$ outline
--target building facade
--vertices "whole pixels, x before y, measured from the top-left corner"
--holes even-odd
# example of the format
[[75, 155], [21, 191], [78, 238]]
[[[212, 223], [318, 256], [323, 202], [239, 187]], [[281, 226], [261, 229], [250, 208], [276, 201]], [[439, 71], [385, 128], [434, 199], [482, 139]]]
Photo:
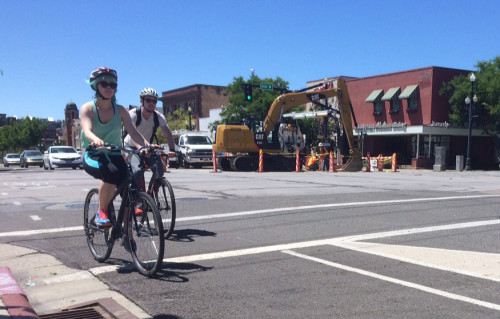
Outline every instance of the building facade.
[[210, 110], [219, 108], [228, 104], [228, 95], [226, 87], [222, 86], [196, 84], [193, 85], [168, 91], [164, 91], [159, 99], [163, 105], [163, 114], [171, 113], [180, 108], [188, 112], [191, 110], [190, 115], [192, 123], [192, 130], [200, 130], [199, 119], [209, 117], [210, 115]]
[[[359, 138], [365, 157], [368, 151], [372, 156], [397, 154], [398, 165], [410, 165], [414, 168], [431, 168], [434, 163], [435, 146], [443, 146], [446, 151], [446, 162], [449, 167], [455, 167], [456, 155], [462, 155], [466, 158], [468, 133], [468, 128], [455, 128], [448, 122], [451, 111], [451, 107], [446, 96], [441, 96], [439, 92], [444, 82], [449, 82], [453, 77], [463, 74], [468, 75], [472, 71], [437, 67], [429, 67], [418, 69], [363, 78], [349, 79], [347, 84], [354, 114], [357, 122], [355, 133]], [[493, 168], [498, 163], [492, 136], [482, 135], [482, 130], [473, 129], [471, 143], [471, 157], [473, 169], [482, 169]]]
[[66, 141], [66, 145], [74, 147], [80, 150], [82, 145], [81, 134], [81, 127], [78, 108], [77, 108], [76, 104], [72, 102], [67, 102], [65, 110], [65, 115], [64, 135], [63, 139]]

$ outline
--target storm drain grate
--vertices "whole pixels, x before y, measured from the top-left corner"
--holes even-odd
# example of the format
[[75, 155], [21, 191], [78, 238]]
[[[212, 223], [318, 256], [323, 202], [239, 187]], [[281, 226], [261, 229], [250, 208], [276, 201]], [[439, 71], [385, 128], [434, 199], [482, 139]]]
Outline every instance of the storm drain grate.
[[72, 306], [72, 307], [41, 315], [39, 315], [39, 319], [137, 319], [138, 317], [134, 315], [111, 298], [103, 298], [101, 299], [86, 303]]
[[87, 308], [63, 310], [56, 313], [47, 314], [38, 316], [41, 319], [105, 319], [118, 318], [113, 316], [106, 312], [103, 308], [98, 305], [95, 305]]

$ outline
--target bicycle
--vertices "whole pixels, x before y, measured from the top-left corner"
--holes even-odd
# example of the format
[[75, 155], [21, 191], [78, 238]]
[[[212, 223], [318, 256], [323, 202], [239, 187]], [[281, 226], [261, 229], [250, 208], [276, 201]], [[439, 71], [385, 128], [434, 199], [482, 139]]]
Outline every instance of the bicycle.
[[[164, 176], [164, 168], [162, 164], [161, 167], [151, 167], [152, 175], [148, 185], [147, 192], [155, 201], [162, 217], [165, 241], [172, 235], [175, 225], [176, 215], [176, 203], [173, 189], [169, 181]], [[158, 160], [161, 158], [163, 160], [165, 154], [163, 148], [155, 148], [151, 154], [152, 160], [158, 166], [158, 164], [163, 162]]]
[[[108, 207], [108, 217], [113, 225], [108, 228], [101, 228], [95, 225], [95, 215], [99, 207], [98, 188], [91, 189], [86, 196], [84, 207], [84, 228], [88, 245], [95, 260], [99, 262], [105, 262], [111, 254], [115, 241], [122, 238], [125, 249], [130, 251], [135, 266], [142, 275], [152, 278], [161, 266], [164, 255], [164, 239], [163, 226], [158, 208], [154, 200], [145, 192], [135, 185], [135, 181], [132, 177], [132, 168], [127, 160], [128, 173], [124, 181], [117, 188]], [[153, 149], [149, 146], [142, 147], [137, 150], [131, 150], [108, 144], [103, 147], [92, 148], [103, 152], [123, 151], [130, 154], [139, 154], [144, 149]], [[120, 207], [116, 216], [113, 202], [118, 195], [122, 196]], [[143, 214], [137, 214], [132, 210], [140, 204]]]

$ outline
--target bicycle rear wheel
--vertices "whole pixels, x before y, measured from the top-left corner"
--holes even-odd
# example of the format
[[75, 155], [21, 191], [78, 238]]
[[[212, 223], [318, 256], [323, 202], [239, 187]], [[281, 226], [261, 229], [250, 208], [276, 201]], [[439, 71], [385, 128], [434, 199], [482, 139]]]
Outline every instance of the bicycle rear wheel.
[[139, 206], [142, 210], [142, 214], [136, 214], [133, 208], [129, 214], [128, 235], [127, 237], [133, 261], [136, 267], [141, 274], [146, 276], [151, 277], [158, 271], [162, 264], [164, 253], [164, 240], [163, 227], [159, 210], [151, 196], [146, 193], [141, 191], [135, 195], [135, 207]]
[[95, 260], [102, 262], [106, 261], [110, 256], [113, 246], [113, 241], [111, 237], [111, 228], [100, 228], [95, 225], [95, 215], [99, 208], [98, 189], [91, 189], [87, 195], [84, 206], [84, 230], [89, 248]]
[[162, 179], [156, 186], [153, 192], [153, 197], [157, 205], [163, 222], [164, 238], [167, 239], [171, 236], [175, 226], [176, 214], [176, 207], [175, 198], [172, 186], [166, 179]]

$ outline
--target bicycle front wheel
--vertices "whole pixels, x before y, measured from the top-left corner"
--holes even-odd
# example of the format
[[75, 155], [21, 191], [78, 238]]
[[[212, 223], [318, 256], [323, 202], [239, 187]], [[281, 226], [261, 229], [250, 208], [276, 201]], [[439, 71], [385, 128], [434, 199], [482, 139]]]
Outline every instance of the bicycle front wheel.
[[135, 208], [140, 207], [143, 213], [138, 214], [136, 209], [131, 209], [129, 214], [128, 235], [129, 246], [134, 263], [139, 272], [145, 276], [152, 277], [161, 267], [164, 254], [164, 235], [161, 217], [157, 206], [151, 196], [142, 191], [135, 194]]
[[175, 226], [176, 214], [176, 205], [175, 198], [172, 186], [166, 179], [163, 179], [158, 183], [153, 192], [153, 196], [155, 201], [157, 205], [162, 219], [164, 232], [164, 238], [167, 239], [171, 236]]
[[104, 228], [102, 229], [96, 226], [95, 221], [96, 213], [99, 209], [98, 189], [91, 189], [87, 195], [84, 206], [84, 230], [89, 248], [95, 260], [102, 262], [106, 261], [109, 257], [112, 251], [113, 245], [113, 241], [111, 238], [111, 228]]

